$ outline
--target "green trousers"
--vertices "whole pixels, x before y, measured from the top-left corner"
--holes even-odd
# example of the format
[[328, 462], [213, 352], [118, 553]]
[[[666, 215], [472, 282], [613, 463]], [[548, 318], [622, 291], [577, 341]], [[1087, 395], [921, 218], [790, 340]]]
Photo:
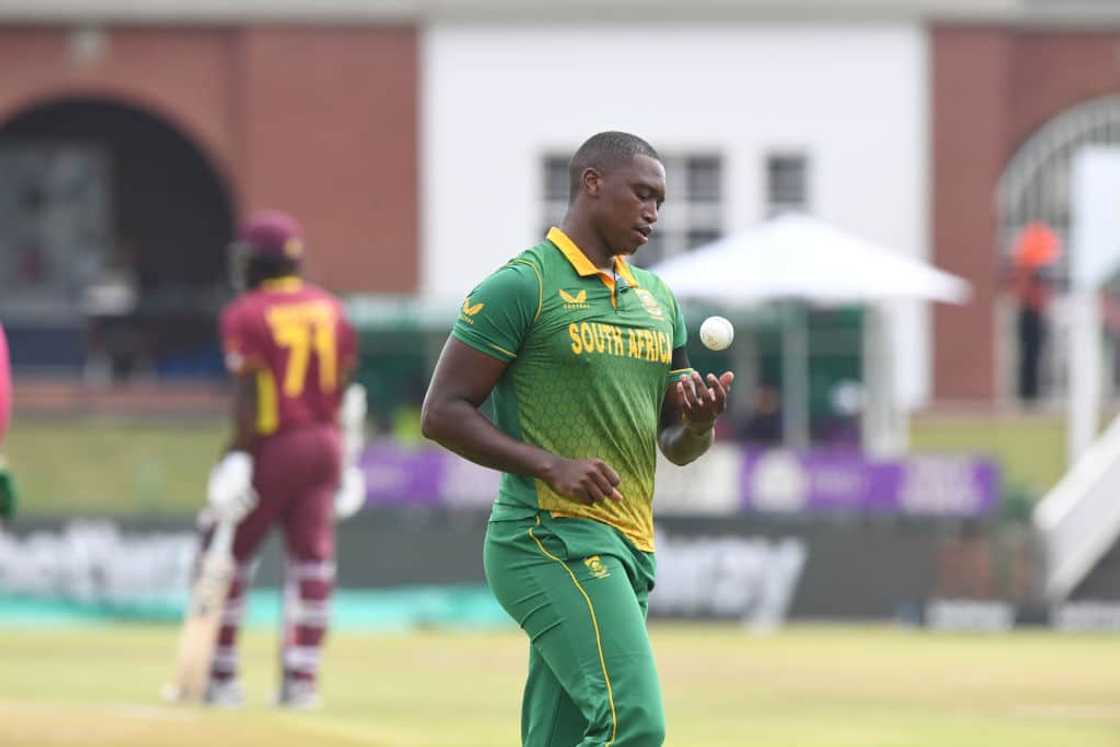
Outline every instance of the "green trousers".
[[554, 518], [544, 511], [530, 518], [489, 522], [484, 551], [485, 574], [495, 597], [527, 634], [530, 641], [529, 672], [523, 696], [521, 730], [523, 747], [658, 747], [665, 741], [665, 722], [660, 687], [645, 620], [655, 572], [654, 554], [638, 551], [613, 528], [590, 519]]

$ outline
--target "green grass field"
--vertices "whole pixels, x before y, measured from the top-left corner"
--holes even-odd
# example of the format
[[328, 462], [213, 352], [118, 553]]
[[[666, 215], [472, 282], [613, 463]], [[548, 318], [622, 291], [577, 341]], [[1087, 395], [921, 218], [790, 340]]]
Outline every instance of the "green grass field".
[[916, 416], [911, 422], [910, 447], [919, 452], [962, 452], [984, 454], [996, 459], [1003, 468], [1003, 479], [1007, 485], [1027, 491], [1034, 498], [1040, 497], [1057, 483], [1066, 469], [1066, 429], [1063, 415], [1030, 413], [984, 416], [961, 414]]
[[[1120, 744], [1120, 667], [1116, 667], [1118, 637], [1027, 632], [999, 636], [935, 634], [889, 628], [795, 627], [772, 636], [753, 636], [733, 627], [657, 625], [651, 631], [659, 659], [669, 721], [669, 745], [687, 747], [1116, 747]], [[169, 669], [176, 632], [172, 627], [119, 627], [36, 630], [6, 629], [0, 636], [0, 744], [9, 747], [79, 745], [111, 747], [308, 746], [516, 745], [520, 684], [526, 659], [525, 643], [517, 630], [480, 633], [340, 634], [331, 639], [325, 663], [325, 709], [315, 713], [281, 713], [266, 705], [273, 686], [274, 638], [258, 631], [248, 633], [243, 657], [250, 703], [243, 711], [226, 712], [162, 705], [156, 694]]]
[[[42, 515], [82, 515], [137, 512], [189, 515], [199, 507], [208, 471], [229, 433], [225, 420], [212, 417], [164, 419], [85, 417], [69, 419], [22, 418], [13, 428], [4, 448], [23, 490], [23, 513]], [[1062, 418], [1040, 415], [995, 417], [966, 415], [916, 417], [911, 426], [911, 445], [917, 451], [983, 453], [995, 457], [1004, 467], [1005, 480], [1037, 497], [1054, 485], [1065, 469], [1065, 433]]]
[[16, 422], [3, 447], [21, 488], [21, 514], [81, 516], [111, 513], [140, 513], [190, 514], [202, 504], [208, 472], [229, 436], [226, 421], [211, 417], [165, 419], [86, 417], [61, 420], [26, 418]]

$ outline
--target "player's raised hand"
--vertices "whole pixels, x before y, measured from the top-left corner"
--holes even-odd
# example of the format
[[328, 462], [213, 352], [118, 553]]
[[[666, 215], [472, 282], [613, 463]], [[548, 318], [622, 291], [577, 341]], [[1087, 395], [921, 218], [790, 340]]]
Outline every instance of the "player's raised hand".
[[734, 376], [731, 371], [727, 371], [718, 376], [708, 373], [706, 379], [694, 371], [690, 376], [682, 379], [676, 385], [683, 423], [691, 430], [697, 433], [702, 433], [711, 429], [715, 421], [727, 408], [727, 399]]
[[620, 482], [620, 478], [613, 468], [600, 459], [567, 459], [559, 457], [547, 468], [544, 479], [553, 491], [560, 495], [589, 504], [608, 499], [620, 501], [623, 497], [617, 488]]

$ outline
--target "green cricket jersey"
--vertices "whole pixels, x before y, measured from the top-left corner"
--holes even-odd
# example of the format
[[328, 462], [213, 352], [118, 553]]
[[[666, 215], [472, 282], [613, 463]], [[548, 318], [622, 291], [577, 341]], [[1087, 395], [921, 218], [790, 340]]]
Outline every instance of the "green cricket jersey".
[[504, 473], [491, 519], [517, 519], [545, 509], [555, 516], [586, 517], [614, 526], [640, 550], [653, 551], [652, 504], [660, 407], [668, 385], [677, 372], [671, 371], [672, 351], [686, 343], [685, 323], [675, 297], [659, 278], [616, 257], [613, 273], [600, 272], [566, 234], [553, 227], [544, 241], [521, 254], [483, 281], [465, 300], [452, 336], [482, 353], [510, 364], [493, 391], [497, 427], [511, 436], [568, 458], [601, 458], [620, 475], [623, 501], [605, 500], [590, 506], [556, 494], [542, 480]]

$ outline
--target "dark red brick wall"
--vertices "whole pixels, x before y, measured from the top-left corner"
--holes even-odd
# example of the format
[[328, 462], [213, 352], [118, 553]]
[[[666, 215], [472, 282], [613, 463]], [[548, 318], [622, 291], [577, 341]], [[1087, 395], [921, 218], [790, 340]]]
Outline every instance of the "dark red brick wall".
[[244, 71], [237, 97], [244, 149], [243, 182], [250, 207], [297, 206], [308, 233], [310, 272], [332, 287], [340, 290], [413, 291], [418, 283], [417, 228], [418, 224], [417, 97], [418, 76], [415, 32], [405, 29], [307, 29], [278, 27], [246, 30], [239, 50]]
[[1015, 151], [1046, 121], [1083, 101], [1120, 92], [1120, 33], [1015, 29], [992, 27], [935, 26], [931, 32], [932, 247], [935, 264], [970, 280], [976, 292], [972, 303], [964, 307], [937, 306], [934, 312], [934, 396], [941, 400], [990, 400], [999, 395], [996, 378], [995, 301], [1001, 291], [998, 260], [996, 192], [999, 178]]
[[298, 215], [308, 229], [310, 275], [339, 291], [410, 292], [418, 286], [418, 82], [417, 33], [411, 28], [371, 27], [182, 28], [128, 27], [108, 29], [104, 56], [80, 65], [69, 52], [69, 28], [17, 26], [0, 29], [0, 122], [36, 105], [66, 97], [102, 97], [141, 108], [178, 129], [198, 146], [227, 184], [239, 214], [261, 207], [285, 208]]

